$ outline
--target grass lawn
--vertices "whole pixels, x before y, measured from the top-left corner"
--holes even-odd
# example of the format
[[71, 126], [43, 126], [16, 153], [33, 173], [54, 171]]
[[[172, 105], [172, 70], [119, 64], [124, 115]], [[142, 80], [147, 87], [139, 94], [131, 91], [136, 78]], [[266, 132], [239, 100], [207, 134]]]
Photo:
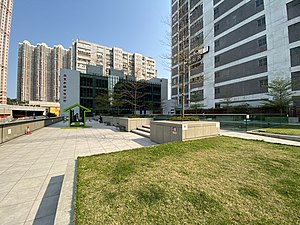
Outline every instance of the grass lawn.
[[296, 125], [288, 125], [281, 127], [267, 128], [263, 130], [266, 130], [266, 132], [271, 133], [278, 134], [289, 135], [293, 135], [300, 136], [300, 126]]
[[271, 144], [262, 142], [223, 137], [217, 137], [195, 141], [178, 143], [170, 143], [162, 145], [115, 153], [78, 158], [77, 192], [76, 196], [75, 217], [77, 225], [144, 224], [245, 224], [300, 224], [300, 151], [299, 147]]

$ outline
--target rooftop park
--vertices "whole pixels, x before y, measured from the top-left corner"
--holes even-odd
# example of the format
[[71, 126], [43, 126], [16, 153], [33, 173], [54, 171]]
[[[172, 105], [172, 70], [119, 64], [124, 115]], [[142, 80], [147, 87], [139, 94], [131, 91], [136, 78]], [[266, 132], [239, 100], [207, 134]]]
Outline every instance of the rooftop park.
[[81, 157], [78, 161], [75, 219], [75, 224], [218, 224], [300, 224], [300, 196], [300, 152], [298, 147], [224, 137], [214, 137], [205, 139], [186, 142], [175, 142], [144, 148], [115, 153]]

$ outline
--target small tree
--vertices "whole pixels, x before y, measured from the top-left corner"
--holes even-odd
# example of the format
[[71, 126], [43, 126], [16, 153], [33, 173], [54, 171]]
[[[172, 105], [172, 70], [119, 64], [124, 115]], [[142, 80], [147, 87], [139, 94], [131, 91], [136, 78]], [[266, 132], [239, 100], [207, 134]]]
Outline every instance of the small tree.
[[117, 114], [119, 115], [120, 114], [120, 110], [125, 103], [123, 100], [123, 96], [124, 97], [122, 93], [119, 93], [113, 92], [111, 100], [111, 104], [113, 108], [117, 110]]
[[99, 95], [96, 98], [96, 109], [103, 112], [108, 111], [110, 111], [112, 107], [111, 106], [110, 94], [108, 93], [103, 93]]
[[264, 106], [272, 108], [279, 109], [281, 114], [286, 113], [288, 112], [288, 108], [291, 103], [293, 102], [292, 97], [292, 92], [291, 90], [292, 86], [292, 82], [289, 80], [281, 78], [279, 78], [274, 80], [267, 85], [269, 91], [267, 95], [271, 97], [271, 99], [265, 100], [264, 101]]
[[121, 83], [115, 88], [115, 92], [121, 96], [123, 96], [119, 99], [125, 104], [126, 103], [131, 106], [133, 107], [133, 115], [136, 115], [137, 108], [141, 107], [143, 104], [143, 102], [142, 101], [145, 95], [144, 91], [142, 90], [146, 87], [146, 83], [143, 81], [132, 81], [128, 80]]

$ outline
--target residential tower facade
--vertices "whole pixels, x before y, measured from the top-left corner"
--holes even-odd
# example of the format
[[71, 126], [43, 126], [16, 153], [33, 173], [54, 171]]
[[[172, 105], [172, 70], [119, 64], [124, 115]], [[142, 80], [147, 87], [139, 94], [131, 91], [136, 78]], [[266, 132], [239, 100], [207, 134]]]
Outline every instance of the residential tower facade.
[[13, 4], [13, 0], [0, 0], [0, 104], [6, 104], [7, 102], [7, 88], [8, 66], [8, 59], [9, 49], [10, 33], [12, 14]]
[[142, 55], [137, 53], [131, 53], [124, 51], [120, 48], [112, 48], [100, 45], [82, 40], [77, 40], [73, 42], [72, 49], [72, 68], [86, 74], [86, 69], [87, 65], [101, 66], [103, 71], [103, 75], [109, 75], [109, 71], [111, 68], [117, 70], [124, 71], [125, 76], [129, 75], [133, 76], [138, 80], [149, 80], [157, 76], [156, 67], [156, 63], [154, 59]]
[[52, 48], [48, 47], [45, 43], [38, 44], [37, 46], [32, 45], [27, 41], [23, 41], [25, 42], [19, 44], [18, 57], [18, 64], [17, 87], [17, 99], [21, 101], [38, 101], [55, 102], [59, 100], [60, 96], [60, 82], [59, 84], [60, 68], [71, 69], [71, 49], [65, 49], [62, 45], [57, 45]]
[[[185, 105], [193, 104], [192, 97], [196, 92], [200, 98], [196, 101], [202, 104], [207, 108], [220, 107], [224, 104], [236, 105], [247, 104], [254, 106], [259, 106], [263, 99], [269, 98], [267, 84], [278, 77], [293, 81], [294, 96], [300, 96], [300, 0], [199, 0], [172, 0], [172, 98], [177, 100], [181, 104], [180, 97], [182, 93], [182, 79], [186, 84], [184, 90], [186, 99]], [[189, 54], [187, 61], [182, 60], [183, 51]], [[294, 105], [300, 105], [299, 101], [295, 100]]]

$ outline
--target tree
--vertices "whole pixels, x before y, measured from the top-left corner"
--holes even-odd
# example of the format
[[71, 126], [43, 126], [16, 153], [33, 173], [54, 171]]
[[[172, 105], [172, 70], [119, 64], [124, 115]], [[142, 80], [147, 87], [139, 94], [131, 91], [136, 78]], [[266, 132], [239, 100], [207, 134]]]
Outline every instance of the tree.
[[125, 101], [124, 103], [123, 98], [124, 97], [122, 93], [119, 93], [113, 92], [111, 98], [111, 104], [113, 108], [117, 110], [117, 114], [118, 116], [120, 114], [120, 110], [123, 105], [125, 105]]
[[287, 79], [279, 78], [274, 80], [267, 85], [269, 91], [267, 95], [271, 97], [271, 99], [264, 100], [264, 106], [267, 107], [279, 109], [281, 114], [289, 112], [288, 111], [289, 105], [293, 102], [292, 97], [292, 92], [291, 90], [292, 86], [292, 82]]
[[[209, 31], [207, 35], [203, 37], [203, 32], [195, 37], [193, 42], [191, 42], [190, 37], [189, 17], [183, 17], [179, 18], [178, 22], [171, 23], [169, 19], [164, 20], [163, 23], [168, 25], [172, 29], [167, 32], [167, 37], [163, 44], [168, 45], [171, 55], [167, 54], [162, 57], [171, 70], [172, 65], [179, 65], [178, 70], [179, 80], [178, 84], [179, 88], [179, 96], [181, 93], [181, 116], [184, 117], [185, 115], [185, 104], [188, 102], [186, 97], [188, 93], [185, 88], [190, 84], [195, 83], [200, 83], [204, 81], [204, 76], [200, 75], [196, 81], [189, 80], [189, 75], [192, 70], [196, 71], [203, 66], [202, 60], [205, 53], [207, 53], [209, 48], [205, 48], [203, 45], [204, 41], [207, 37], [213, 30]], [[172, 46], [172, 42], [178, 43], [178, 46]], [[172, 36], [172, 35], [178, 32], [178, 35]], [[200, 70], [195, 74], [201, 74]], [[172, 28], [176, 28], [174, 32]]]
[[145, 96], [144, 89], [146, 87], [146, 83], [143, 81], [134, 81], [128, 80], [121, 83], [115, 87], [115, 93], [117, 93], [120, 97], [119, 101], [123, 101], [124, 105], [126, 103], [131, 106], [133, 107], [133, 115], [136, 115], [137, 108], [138, 108], [144, 105], [143, 104], [142, 100], [144, 97]]
[[102, 94], [97, 96], [96, 99], [96, 109], [100, 111], [102, 111], [102, 113], [106, 111], [110, 111], [111, 110], [111, 106], [110, 95], [109, 93], [102, 93]]

